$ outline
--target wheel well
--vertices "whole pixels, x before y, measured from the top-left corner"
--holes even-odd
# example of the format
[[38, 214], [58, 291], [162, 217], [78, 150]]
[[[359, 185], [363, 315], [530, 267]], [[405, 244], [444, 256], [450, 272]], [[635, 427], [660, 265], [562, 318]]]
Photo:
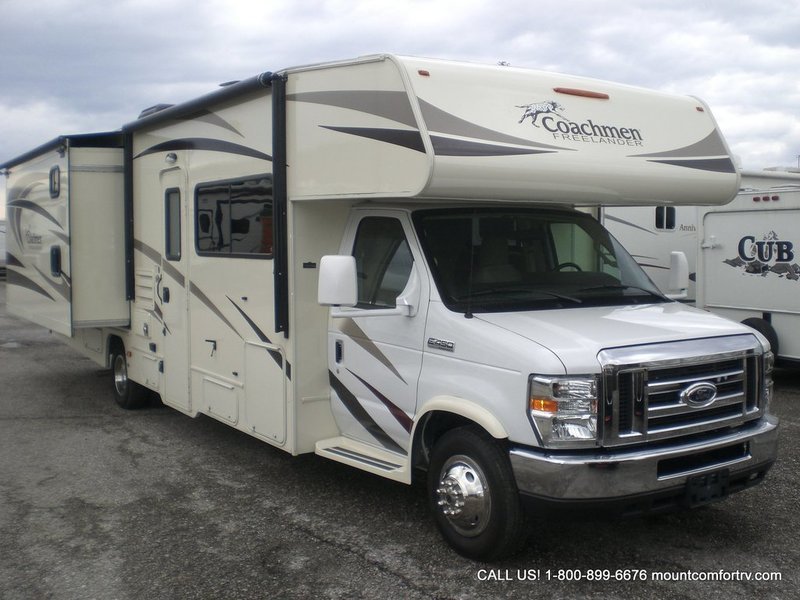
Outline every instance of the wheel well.
[[454, 413], [445, 411], [432, 411], [425, 414], [416, 428], [413, 443], [412, 463], [416, 470], [427, 471], [432, 450], [438, 439], [448, 431], [461, 427], [469, 426], [482, 431], [489, 435], [488, 431], [470, 419]]
[[113, 335], [109, 335], [106, 344], [106, 366], [110, 368], [111, 366], [111, 356], [116, 350], [124, 351], [124, 344], [120, 337]]
[[760, 318], [749, 318], [742, 321], [743, 324], [748, 326], [762, 334], [770, 342], [771, 350], [777, 359], [779, 352], [779, 342], [778, 335], [768, 319]]

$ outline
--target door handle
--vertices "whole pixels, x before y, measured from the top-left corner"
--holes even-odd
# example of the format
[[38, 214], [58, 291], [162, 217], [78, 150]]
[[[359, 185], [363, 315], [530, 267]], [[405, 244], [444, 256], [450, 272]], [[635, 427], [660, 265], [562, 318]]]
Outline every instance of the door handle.
[[169, 288], [165, 287], [163, 289], [163, 302], [165, 303], [169, 303], [170, 299], [170, 295]]

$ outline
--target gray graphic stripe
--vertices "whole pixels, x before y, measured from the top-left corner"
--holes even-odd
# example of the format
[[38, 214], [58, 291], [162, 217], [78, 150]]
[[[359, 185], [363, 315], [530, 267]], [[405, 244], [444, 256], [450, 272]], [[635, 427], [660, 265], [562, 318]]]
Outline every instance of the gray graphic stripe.
[[165, 274], [166, 274], [178, 283], [181, 287], [185, 287], [185, 277], [171, 262], [162, 260], [161, 254], [155, 249], [146, 244], [140, 240], [134, 238], [134, 248], [138, 250], [153, 262], [161, 267]]
[[[226, 296], [231, 303], [254, 331], [261, 342], [267, 344], [273, 344], [269, 338], [247, 314], [228, 296]], [[282, 371], [283, 369], [283, 358], [281, 354], [274, 350], [268, 349], [267, 351]], [[291, 365], [287, 359], [286, 364], [286, 374], [288, 379], [291, 380]]]
[[531, 140], [510, 135], [480, 126], [445, 111], [419, 98], [421, 110], [429, 131], [491, 142], [495, 142], [554, 151], [563, 151], [572, 149], [553, 145], [538, 143]]
[[242, 339], [244, 339], [242, 336], [223, 314], [205, 294], [192, 282], [190, 282], [190, 292], [214, 314], [228, 326], [236, 335]]
[[350, 127], [320, 126], [326, 129], [388, 143], [424, 153], [425, 149], [421, 134], [415, 130], [404, 130], [384, 128]]
[[185, 287], [185, 278], [183, 274], [172, 264], [168, 261], [162, 261], [161, 265], [164, 272], [170, 277], [178, 283], [181, 287]]
[[8, 285], [20, 287], [28, 289], [45, 297], [52, 301], [56, 301], [47, 291], [27, 277], [12, 269], [12, 270], [7, 271], [7, 283]]
[[272, 161], [272, 157], [255, 149], [239, 144], [211, 138], [184, 138], [180, 139], [169, 140], [155, 145], [138, 154], [133, 158], [138, 158], [155, 153], [174, 150], [205, 150], [232, 154], [246, 156]]
[[727, 156], [728, 152], [717, 130], [714, 130], [705, 138], [691, 145], [676, 149], [661, 152], [632, 155], [636, 157], [653, 158], [659, 158], [680, 157], [685, 158], [714, 157]]
[[653, 160], [647, 161], [662, 164], [666, 164], [693, 169], [723, 173], [736, 173], [736, 168], [732, 161], [728, 158], [720, 158], [718, 159], [690, 159], [680, 160], [676, 159], [672, 160]]
[[346, 319], [341, 319], [339, 325], [339, 329], [342, 333], [350, 338], [369, 354], [382, 364], [404, 383], [407, 383], [402, 376], [386, 356], [356, 323], [351, 317]]
[[286, 98], [290, 101], [312, 103], [338, 107], [370, 114], [392, 120], [417, 129], [418, 127], [407, 93], [403, 91], [359, 90], [341, 90], [337, 91], [324, 91], [287, 94]]
[[51, 281], [49, 277], [42, 272], [38, 267], [34, 265], [34, 269], [38, 272], [45, 282], [49, 284], [56, 292], [69, 302], [71, 298], [71, 292], [65, 276], [62, 275], [62, 281], [57, 284]]
[[65, 228], [52, 215], [39, 205], [29, 200], [19, 199], [17, 200], [13, 200], [7, 203], [7, 207], [19, 209], [23, 209], [32, 211], [42, 216], [56, 225], [58, 228], [63, 230]]
[[160, 253], [151, 247], [140, 240], [134, 238], [134, 248], [139, 251], [152, 261], [158, 265], [160, 265], [161, 261], [161, 257]]
[[503, 156], [526, 155], [549, 153], [556, 152], [552, 150], [545, 150], [530, 148], [524, 148], [505, 146], [501, 146], [494, 144], [456, 139], [431, 135], [431, 139], [434, 151], [437, 156]]
[[191, 114], [182, 116], [180, 119], [186, 121], [202, 121], [218, 127], [226, 129], [236, 134], [241, 137], [245, 136], [230, 123], [218, 115], [218, 114], [204, 109]]
[[648, 233], [652, 235], [657, 235], [653, 232], [644, 227], [640, 226], [628, 221], [614, 216], [608, 215], [604, 215], [605, 220], [614, 221], [625, 225]]
[[6, 255], [7, 261], [6, 266], [12, 266], [22, 268], [24, 268], [24, 264], [15, 256], [8, 251]]

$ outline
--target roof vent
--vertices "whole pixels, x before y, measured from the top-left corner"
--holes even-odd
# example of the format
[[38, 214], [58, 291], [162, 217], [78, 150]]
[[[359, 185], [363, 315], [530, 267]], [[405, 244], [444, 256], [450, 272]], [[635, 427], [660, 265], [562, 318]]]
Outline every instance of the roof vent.
[[169, 108], [175, 105], [171, 104], [168, 104], [160, 103], [162, 104], [157, 104], [142, 110], [137, 119], [142, 119]]

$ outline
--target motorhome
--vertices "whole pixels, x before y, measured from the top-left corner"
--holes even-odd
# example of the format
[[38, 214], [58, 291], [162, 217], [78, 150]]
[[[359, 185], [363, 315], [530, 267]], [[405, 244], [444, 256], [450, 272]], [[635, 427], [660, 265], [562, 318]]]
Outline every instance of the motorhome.
[[795, 233], [800, 227], [800, 169], [741, 170], [741, 189], [733, 201], [721, 206], [651, 206], [602, 208], [600, 217], [609, 231], [625, 246], [661, 290], [667, 292], [670, 254], [675, 251], [686, 253], [691, 277], [687, 298], [699, 307], [745, 323], [767, 336], [774, 352], [783, 364], [800, 362], [800, 309], [794, 284], [800, 279], [800, 261], [794, 256], [798, 241]]
[[[575, 208], [611, 205], [727, 203], [739, 189], [739, 175], [708, 107], [698, 100], [590, 79], [507, 67], [379, 55], [262, 74], [177, 106], [158, 106], [113, 134], [63, 138], [2, 165], [9, 181], [10, 258], [8, 311], [51, 328], [100, 365], [111, 367], [116, 401], [125, 408], [139, 407], [151, 392], [187, 416], [208, 415], [291, 454], [313, 453], [406, 484], [422, 476], [435, 523], [448, 543], [465, 556], [487, 561], [508, 555], [525, 543], [529, 511], [593, 505], [633, 514], [706, 504], [761, 482], [776, 457], [777, 421], [770, 413], [772, 355], [764, 337], [743, 326], [666, 298], [593, 216]], [[675, 288], [685, 288], [685, 265], [675, 260]], [[107, 184], [80, 186], [89, 175]]]

